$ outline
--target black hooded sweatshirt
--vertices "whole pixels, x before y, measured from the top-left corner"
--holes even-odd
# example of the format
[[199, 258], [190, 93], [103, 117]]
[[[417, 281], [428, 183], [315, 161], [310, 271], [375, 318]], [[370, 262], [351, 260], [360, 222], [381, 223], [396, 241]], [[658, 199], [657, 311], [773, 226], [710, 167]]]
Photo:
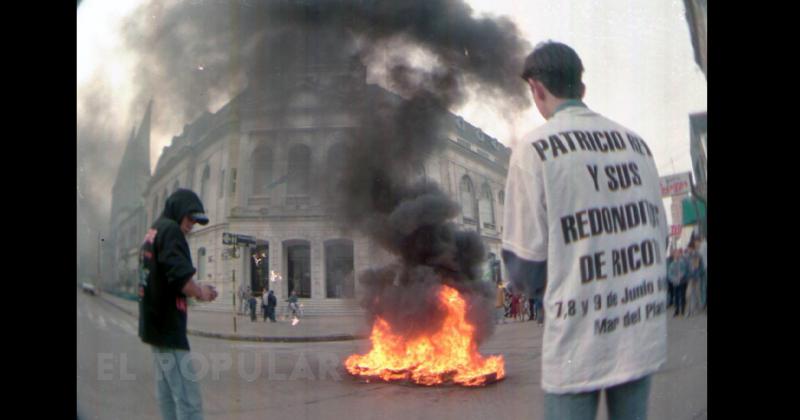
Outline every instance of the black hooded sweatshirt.
[[182, 289], [195, 273], [187, 241], [179, 225], [184, 216], [196, 212], [204, 212], [202, 203], [194, 192], [184, 189], [179, 189], [168, 198], [163, 212], [150, 228], [140, 249], [139, 264], [139, 335], [143, 342], [161, 347], [189, 350], [189, 343], [186, 335], [187, 317], [186, 296], [182, 293]]

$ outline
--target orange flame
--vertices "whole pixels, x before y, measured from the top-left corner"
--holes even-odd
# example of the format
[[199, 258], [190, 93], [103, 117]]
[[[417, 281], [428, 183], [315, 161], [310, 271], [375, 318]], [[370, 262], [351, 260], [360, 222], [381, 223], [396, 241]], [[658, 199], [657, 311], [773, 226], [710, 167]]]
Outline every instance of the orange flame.
[[375, 320], [371, 335], [372, 349], [367, 355], [352, 354], [345, 360], [345, 367], [351, 375], [369, 378], [374, 377], [387, 381], [398, 380], [409, 380], [422, 385], [437, 385], [449, 381], [466, 386], [476, 386], [485, 385], [490, 379], [499, 380], [505, 376], [503, 356], [492, 356], [485, 358], [478, 353], [474, 326], [466, 321], [466, 303], [457, 291], [451, 287], [443, 285], [439, 293], [439, 300], [446, 309], [446, 317], [440, 330], [428, 336], [421, 336], [409, 339], [391, 333], [390, 323], [379, 317]]

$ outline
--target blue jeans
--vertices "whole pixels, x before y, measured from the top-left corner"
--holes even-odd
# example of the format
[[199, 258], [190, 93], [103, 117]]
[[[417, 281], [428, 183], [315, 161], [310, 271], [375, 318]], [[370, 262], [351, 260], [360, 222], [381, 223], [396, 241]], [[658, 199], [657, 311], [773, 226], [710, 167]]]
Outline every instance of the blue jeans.
[[688, 307], [688, 311], [691, 316], [698, 312], [702, 309], [701, 282], [700, 277], [689, 280], [687, 293]]
[[687, 284], [683, 284], [674, 287], [675, 310], [674, 315], [685, 315], [686, 298]]
[[156, 395], [162, 416], [165, 420], [180, 419], [203, 419], [201, 394], [196, 373], [188, 351], [152, 346], [155, 361], [156, 379]]
[[[642, 378], [605, 389], [609, 420], [646, 420], [650, 381], [650, 375]], [[546, 393], [544, 401], [545, 420], [595, 420], [600, 394], [600, 390], [580, 393], [564, 394], [554, 394]]]

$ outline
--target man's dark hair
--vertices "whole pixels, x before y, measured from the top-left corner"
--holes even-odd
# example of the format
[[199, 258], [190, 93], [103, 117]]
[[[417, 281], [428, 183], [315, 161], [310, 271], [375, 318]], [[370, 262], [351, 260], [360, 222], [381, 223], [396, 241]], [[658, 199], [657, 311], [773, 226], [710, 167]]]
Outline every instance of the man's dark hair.
[[581, 60], [575, 51], [567, 45], [552, 41], [548, 41], [539, 44], [527, 57], [524, 64], [524, 70], [521, 76], [524, 80], [533, 79], [540, 82], [555, 96], [559, 98], [580, 99], [583, 89], [581, 78], [584, 69]]

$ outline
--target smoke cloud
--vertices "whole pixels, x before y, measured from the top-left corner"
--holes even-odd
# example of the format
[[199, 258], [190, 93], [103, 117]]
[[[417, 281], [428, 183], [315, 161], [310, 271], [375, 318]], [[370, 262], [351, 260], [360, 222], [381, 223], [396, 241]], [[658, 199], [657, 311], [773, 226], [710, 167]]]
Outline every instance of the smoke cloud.
[[[408, 333], [427, 330], [440, 319], [435, 290], [444, 282], [453, 285], [467, 298], [472, 320], [483, 337], [488, 337], [493, 327], [491, 313], [493, 286], [478, 280], [485, 251], [478, 234], [460, 230], [451, 221], [461, 210], [434, 182], [416, 179], [418, 166], [443, 146], [443, 123], [449, 111], [465, 103], [468, 89], [488, 101], [505, 104], [512, 113], [529, 107], [528, 95], [518, 77], [524, 56], [531, 48], [508, 18], [474, 17], [471, 8], [461, 0], [295, 0], [219, 2], [198, 0], [175, 2], [152, 1], [128, 18], [123, 31], [129, 47], [140, 59], [134, 79], [138, 93], [131, 108], [142, 109], [151, 97], [162, 111], [154, 113], [153, 132], [179, 121], [190, 121], [204, 111], [227, 102], [249, 85], [249, 90], [265, 97], [284, 94], [283, 77], [305, 69], [361, 63], [383, 75], [383, 83], [400, 97], [352, 94], [362, 119], [356, 134], [347, 145], [342, 174], [328, 179], [337, 193], [332, 209], [344, 225], [358, 229], [398, 257], [398, 264], [365, 273], [360, 280], [367, 291], [364, 304], [372, 316], [380, 315]], [[408, 51], [421, 51], [429, 60], [413, 60]]]

